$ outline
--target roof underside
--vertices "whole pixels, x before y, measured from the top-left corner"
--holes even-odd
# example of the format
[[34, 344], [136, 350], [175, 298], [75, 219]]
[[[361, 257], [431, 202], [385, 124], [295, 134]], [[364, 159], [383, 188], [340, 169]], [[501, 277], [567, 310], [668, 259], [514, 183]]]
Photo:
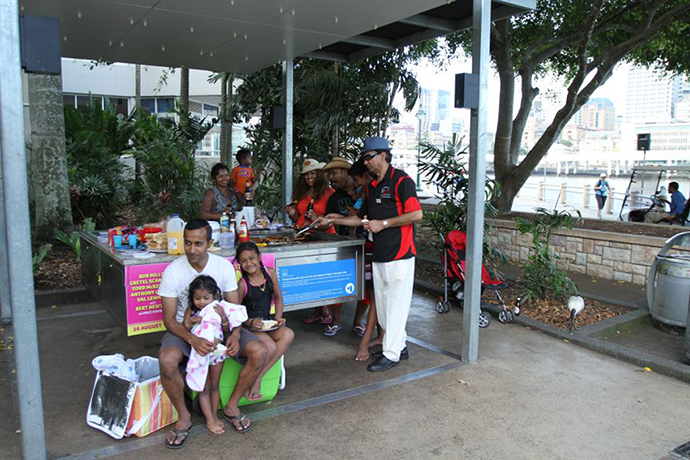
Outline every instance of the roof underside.
[[[472, 0], [146, 0], [20, 0], [22, 14], [60, 18], [63, 57], [177, 67], [184, 65], [192, 68], [243, 73], [250, 73], [287, 59], [302, 56], [344, 61], [356, 60], [470, 27], [472, 19]], [[523, 12], [534, 7], [535, 0], [492, 1], [492, 16], [494, 20]]]

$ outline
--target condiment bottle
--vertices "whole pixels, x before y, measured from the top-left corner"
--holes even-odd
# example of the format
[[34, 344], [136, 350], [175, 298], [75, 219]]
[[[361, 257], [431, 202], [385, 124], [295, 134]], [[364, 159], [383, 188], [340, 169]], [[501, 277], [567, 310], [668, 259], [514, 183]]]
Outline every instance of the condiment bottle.
[[239, 229], [239, 242], [241, 243], [248, 242], [249, 240], [249, 236], [248, 225], [246, 220], [243, 216], [242, 218]]
[[230, 221], [229, 217], [226, 212], [221, 213], [220, 222], [220, 229], [221, 233], [226, 233], [229, 231]]

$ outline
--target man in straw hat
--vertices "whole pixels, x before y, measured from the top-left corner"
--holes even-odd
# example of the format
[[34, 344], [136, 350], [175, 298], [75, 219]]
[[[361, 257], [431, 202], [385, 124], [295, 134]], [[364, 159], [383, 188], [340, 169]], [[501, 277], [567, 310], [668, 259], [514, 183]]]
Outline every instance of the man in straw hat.
[[373, 372], [384, 371], [397, 365], [400, 359], [408, 358], [405, 329], [412, 296], [416, 250], [414, 240], [414, 223], [422, 219], [422, 210], [416, 194], [416, 186], [413, 180], [404, 172], [391, 166], [392, 157], [388, 143], [383, 137], [371, 137], [365, 139], [361, 157], [374, 180], [367, 187], [366, 196], [358, 215], [342, 217], [334, 213], [320, 219], [321, 223], [354, 226], [362, 225], [373, 234], [374, 242], [372, 270], [376, 305], [379, 321], [385, 330], [382, 353], [367, 369]]

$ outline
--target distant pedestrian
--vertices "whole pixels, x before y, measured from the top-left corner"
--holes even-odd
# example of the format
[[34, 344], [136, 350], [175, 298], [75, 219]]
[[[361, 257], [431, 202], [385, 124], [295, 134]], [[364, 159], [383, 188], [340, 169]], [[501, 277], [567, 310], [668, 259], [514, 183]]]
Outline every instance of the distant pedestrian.
[[594, 187], [598, 208], [598, 218], [602, 218], [602, 210], [609, 194], [610, 186], [607, 180], [607, 173], [602, 173], [599, 180], [597, 182]]

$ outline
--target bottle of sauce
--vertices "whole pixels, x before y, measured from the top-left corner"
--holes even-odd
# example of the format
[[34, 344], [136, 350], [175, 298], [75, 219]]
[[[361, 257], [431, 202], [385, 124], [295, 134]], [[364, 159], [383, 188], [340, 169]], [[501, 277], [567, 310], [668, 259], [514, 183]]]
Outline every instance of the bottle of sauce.
[[168, 247], [168, 255], [180, 255], [184, 254], [184, 249], [183, 234], [185, 222], [175, 213], [168, 222], [166, 227]]
[[240, 223], [239, 231], [238, 236], [239, 234], [239, 242], [241, 243], [248, 242], [249, 240], [249, 236], [248, 225], [246, 220], [243, 216], [242, 219]]

